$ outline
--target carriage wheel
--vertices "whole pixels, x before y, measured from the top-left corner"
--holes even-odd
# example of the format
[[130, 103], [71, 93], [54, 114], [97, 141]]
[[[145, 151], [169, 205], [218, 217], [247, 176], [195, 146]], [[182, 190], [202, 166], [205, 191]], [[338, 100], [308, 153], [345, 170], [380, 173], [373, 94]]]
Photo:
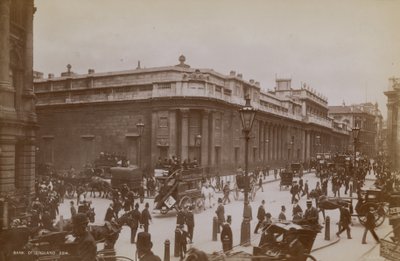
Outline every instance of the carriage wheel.
[[204, 205], [205, 203], [203, 198], [197, 198], [195, 201], [195, 212], [197, 213], [201, 212], [204, 208]]
[[65, 197], [69, 199], [72, 199], [74, 197], [75, 191], [75, 187], [71, 184], [69, 183], [65, 185], [66, 190], [65, 191]]
[[191, 198], [187, 197], [189, 196], [185, 196], [180, 200], [179, 207], [183, 209], [186, 207], [188, 207], [192, 205], [192, 201]]
[[383, 223], [385, 219], [385, 213], [384, 208], [375, 203], [365, 203], [367, 204], [362, 205], [360, 209], [358, 214], [359, 214], [358, 218], [360, 222], [363, 226], [365, 226], [366, 220], [366, 214], [369, 210], [370, 207], [373, 207], [374, 209], [375, 225], [377, 227], [383, 224]]

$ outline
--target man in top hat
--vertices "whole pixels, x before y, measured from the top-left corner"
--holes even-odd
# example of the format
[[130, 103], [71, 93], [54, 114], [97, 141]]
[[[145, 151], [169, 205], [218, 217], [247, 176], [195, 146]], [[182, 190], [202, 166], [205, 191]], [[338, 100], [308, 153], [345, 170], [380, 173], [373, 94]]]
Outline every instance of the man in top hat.
[[96, 243], [93, 237], [87, 229], [87, 224], [88, 226], [89, 221], [85, 213], [77, 213], [72, 219], [72, 232], [75, 239], [72, 244], [74, 244], [75, 248], [74, 254], [81, 260], [86, 261], [92, 261], [96, 259], [97, 251]]
[[285, 213], [286, 209], [284, 205], [281, 206], [281, 211], [278, 217], [279, 220], [282, 221], [286, 221], [286, 215]]
[[149, 231], [149, 222], [150, 220], [151, 222], [152, 218], [149, 211], [149, 204], [150, 203], [146, 202], [145, 207], [142, 212], [141, 215], [141, 224], [143, 225], [145, 233]]
[[364, 233], [362, 239], [362, 244], [367, 244], [366, 241], [367, 232], [370, 231], [372, 235], [378, 244], [380, 242], [379, 238], [376, 233], [374, 229], [375, 229], [375, 218], [374, 213], [375, 211], [373, 207], [370, 207], [368, 212], [366, 215], [366, 220]]
[[161, 261], [160, 257], [156, 256], [151, 250], [151, 249], [153, 245], [151, 241], [151, 236], [149, 233], [145, 232], [141, 232], [138, 234], [137, 245], [137, 253], [140, 261]]
[[218, 199], [218, 204], [219, 204], [216, 211], [215, 212], [217, 216], [218, 220], [218, 225], [222, 227], [224, 222], [225, 222], [225, 218], [224, 213], [225, 213], [224, 208], [224, 206], [221, 198]]
[[227, 181], [227, 185], [226, 183], [223, 189], [224, 196], [223, 201], [224, 206], [228, 200], [228, 204], [229, 203], [231, 202], [229, 197], [230, 191], [230, 181]]
[[226, 222], [224, 222], [223, 227], [221, 233], [221, 239], [223, 251], [226, 252], [232, 249], [233, 247], [233, 237], [231, 227], [231, 223], [232, 219], [230, 215], [228, 215], [227, 218]]
[[312, 202], [311, 200], [307, 200], [307, 208], [305, 211], [303, 218], [305, 220], [311, 224], [313, 225], [317, 225], [318, 223], [318, 219], [319, 215], [318, 214], [318, 210], [314, 207], [312, 206]]
[[292, 215], [293, 217], [301, 215], [299, 216], [301, 216], [303, 211], [302, 212], [302, 208], [298, 205], [298, 200], [296, 199], [295, 198], [292, 212]]
[[193, 243], [193, 236], [195, 223], [194, 218], [193, 210], [193, 206], [190, 206], [185, 214], [185, 221], [187, 226], [190, 239], [190, 243]]
[[349, 226], [351, 223], [351, 216], [349, 211], [347, 207], [341, 206], [340, 209], [340, 223], [341, 227], [340, 231], [335, 234], [339, 237], [340, 237], [340, 234], [346, 230], [348, 239], [350, 239], [352, 238], [350, 233], [351, 231], [350, 226]]
[[265, 200], [262, 200], [260, 207], [259, 205], [257, 216], [258, 222], [255, 228], [254, 233], [257, 234], [259, 229], [262, 225], [265, 218], [265, 212], [266, 214], [264, 206], [265, 204]]
[[132, 221], [130, 225], [131, 229], [131, 242], [132, 244], [135, 243], [135, 239], [138, 227], [139, 227], [139, 223], [141, 219], [141, 213], [139, 210], [139, 205], [137, 202], [134, 207], [134, 210], [131, 211], [131, 217]]
[[190, 239], [190, 236], [188, 232], [184, 229], [184, 225], [182, 223], [181, 225], [177, 225], [177, 227], [180, 233], [179, 237], [180, 247], [181, 247], [180, 252], [179, 250], [181, 261], [185, 257], [187, 250], [187, 245], [188, 241], [186, 240]]

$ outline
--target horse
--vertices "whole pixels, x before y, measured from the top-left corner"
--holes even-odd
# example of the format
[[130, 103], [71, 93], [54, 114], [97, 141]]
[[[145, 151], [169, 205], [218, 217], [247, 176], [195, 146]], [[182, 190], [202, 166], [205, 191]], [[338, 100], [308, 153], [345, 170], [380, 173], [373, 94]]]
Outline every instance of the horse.
[[332, 210], [337, 209], [341, 207], [345, 207], [349, 205], [352, 202], [337, 198], [329, 198], [324, 195], [323, 195], [318, 198], [318, 206], [319, 212], [322, 212], [324, 220], [325, 220], [325, 210]]
[[105, 222], [104, 226], [94, 225], [89, 226], [89, 230], [96, 241], [100, 241], [100, 242], [104, 240], [104, 249], [113, 249], [116, 242], [119, 236], [120, 231], [122, 230], [122, 226], [127, 225], [130, 227], [132, 226], [132, 221], [131, 217], [130, 212], [126, 212], [120, 217], [110, 222]]

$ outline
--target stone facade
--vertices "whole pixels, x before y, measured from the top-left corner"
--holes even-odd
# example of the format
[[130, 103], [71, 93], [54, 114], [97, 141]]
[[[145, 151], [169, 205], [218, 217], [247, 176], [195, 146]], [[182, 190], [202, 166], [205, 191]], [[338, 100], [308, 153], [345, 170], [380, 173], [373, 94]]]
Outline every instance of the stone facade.
[[[329, 106], [329, 116], [336, 120], [340, 122], [344, 122], [353, 128], [357, 126], [360, 127], [360, 132], [358, 139], [357, 150], [368, 156], [373, 157], [378, 154], [379, 151], [383, 151], [381, 139], [382, 133], [382, 116], [378, 108], [378, 104], [366, 103], [356, 104], [348, 106], [344, 105], [340, 106]], [[350, 143], [349, 150], [353, 150], [353, 137]]]
[[[35, 111], [35, 98], [33, 90], [33, 40], [32, 36], [33, 30], [33, 23], [34, 5], [33, 0], [2, 0], [0, 3], [0, 45], [0, 205], [5, 204], [5, 196], [9, 196], [18, 192], [24, 193], [25, 197], [34, 191], [35, 169], [35, 133], [37, 126], [37, 121]], [[5, 210], [4, 206], [0, 206], [2, 220], [4, 221], [3, 217], [8, 216]], [[7, 223], [2, 222], [4, 226]]]
[[395, 169], [400, 170], [400, 127], [399, 129], [400, 121], [400, 78], [390, 78], [389, 81], [389, 89], [384, 93], [388, 98], [387, 106], [388, 110], [387, 121], [387, 138], [388, 154]]
[[[211, 69], [194, 69], [185, 63], [185, 58], [181, 56], [179, 65], [173, 66], [143, 69], [139, 67], [135, 70], [119, 72], [96, 73], [91, 68], [87, 74], [81, 75], [73, 73], [70, 68], [60, 76], [34, 80], [35, 92], [38, 98], [37, 105], [38, 120], [41, 127], [38, 132], [39, 162], [52, 162], [56, 167], [81, 169], [84, 164], [93, 161], [100, 152], [113, 152], [125, 154], [132, 164], [136, 164], [145, 167], [153, 168], [159, 157], [163, 159], [177, 154], [182, 159], [198, 159], [203, 166], [219, 172], [230, 171], [240, 166], [244, 166], [244, 142], [238, 110], [245, 104], [244, 95], [249, 93], [252, 106], [258, 109], [250, 140], [249, 161], [251, 165], [283, 166], [288, 162], [307, 161], [316, 154], [315, 136], [322, 136], [321, 143], [326, 152], [343, 151], [348, 145], [349, 131], [327, 117], [327, 101], [308, 88], [295, 89], [282, 87], [282, 83], [277, 81], [278, 87], [273, 91], [263, 92], [258, 82], [243, 80], [243, 76], [232, 71], [229, 75], [223, 75]], [[140, 120], [145, 125], [143, 134], [140, 138], [136, 125]], [[290, 80], [282, 80], [286, 85], [290, 85]], [[312, 106], [315, 110], [307, 110], [307, 106]]]

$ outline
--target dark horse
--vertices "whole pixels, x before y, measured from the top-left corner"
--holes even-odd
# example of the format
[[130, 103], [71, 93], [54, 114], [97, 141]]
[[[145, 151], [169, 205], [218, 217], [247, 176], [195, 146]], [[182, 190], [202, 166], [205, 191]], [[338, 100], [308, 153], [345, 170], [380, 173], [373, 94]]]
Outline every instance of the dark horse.
[[318, 198], [318, 207], [319, 211], [322, 211], [324, 220], [325, 220], [325, 210], [332, 210], [337, 209], [341, 207], [345, 207], [350, 205], [351, 203], [351, 201], [344, 200], [340, 198], [328, 198], [327, 196], [323, 195]]

